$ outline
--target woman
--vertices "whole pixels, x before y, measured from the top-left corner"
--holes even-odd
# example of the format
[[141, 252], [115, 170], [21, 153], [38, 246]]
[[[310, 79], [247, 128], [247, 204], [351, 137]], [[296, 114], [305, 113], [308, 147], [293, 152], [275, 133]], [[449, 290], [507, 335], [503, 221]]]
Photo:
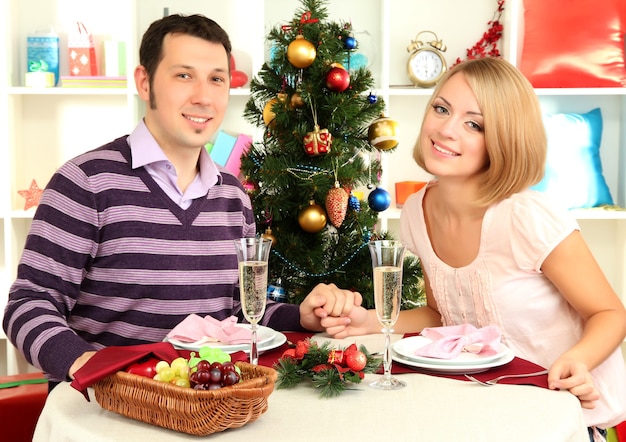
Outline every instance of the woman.
[[[427, 306], [402, 312], [395, 327], [396, 333], [417, 332], [424, 328], [468, 323], [478, 327], [495, 325], [501, 330], [503, 342], [520, 357], [549, 368], [548, 382], [551, 389], [567, 389], [580, 399], [592, 439], [608, 428], [626, 419], [626, 371], [619, 346], [626, 335], [626, 310], [603, 274], [583, 239], [575, 219], [543, 194], [528, 189], [543, 176], [547, 145], [539, 102], [529, 82], [509, 63], [501, 59], [487, 58], [463, 62], [450, 71], [437, 86], [428, 104], [414, 153], [416, 163], [436, 178], [405, 202], [401, 218], [401, 236], [408, 249], [420, 257], [425, 279]], [[329, 327], [327, 331], [337, 337], [378, 332], [380, 327], [374, 311], [354, 308], [348, 325]]]

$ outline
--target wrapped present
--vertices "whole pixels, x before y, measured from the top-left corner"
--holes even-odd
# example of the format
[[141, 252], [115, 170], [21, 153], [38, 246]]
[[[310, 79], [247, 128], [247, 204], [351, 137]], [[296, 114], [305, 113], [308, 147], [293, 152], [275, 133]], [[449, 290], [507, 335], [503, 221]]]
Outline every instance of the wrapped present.
[[98, 70], [96, 58], [94, 39], [92, 34], [90, 33], [82, 22], [75, 22], [73, 26], [68, 33], [69, 70], [71, 76], [93, 76], [98, 75]]
[[[59, 37], [51, 28], [49, 31], [36, 33], [27, 36], [27, 63], [26, 86], [30, 87], [35, 86], [43, 86], [48, 87], [56, 85], [59, 79]], [[52, 74], [52, 84], [50, 84], [50, 74]], [[33, 72], [35, 75], [28, 75]]]

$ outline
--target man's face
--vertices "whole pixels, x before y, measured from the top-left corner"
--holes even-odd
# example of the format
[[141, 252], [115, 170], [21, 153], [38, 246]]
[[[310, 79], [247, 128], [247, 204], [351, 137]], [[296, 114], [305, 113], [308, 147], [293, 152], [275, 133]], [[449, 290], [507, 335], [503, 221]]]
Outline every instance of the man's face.
[[163, 40], [163, 58], [158, 65], [151, 83], [144, 68], [140, 65], [135, 72], [135, 77], [138, 93], [147, 104], [145, 122], [149, 130], [161, 147], [166, 152], [203, 146], [211, 139], [222, 123], [226, 110], [230, 93], [229, 63], [225, 48], [219, 43], [209, 42], [200, 38], [184, 34], [169, 34]]

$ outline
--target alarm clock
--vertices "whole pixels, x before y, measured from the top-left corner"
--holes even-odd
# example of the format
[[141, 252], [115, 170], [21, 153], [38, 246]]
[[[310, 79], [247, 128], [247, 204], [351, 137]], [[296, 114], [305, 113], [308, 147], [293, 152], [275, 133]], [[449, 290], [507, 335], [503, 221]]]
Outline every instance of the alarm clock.
[[[434, 32], [430, 31], [421, 31], [415, 38], [407, 48], [407, 52], [411, 52], [407, 65], [407, 69], [408, 75], [411, 81], [415, 86], [427, 88], [435, 85], [441, 78], [447, 70], [447, 64], [443, 54], [447, 48]], [[425, 43], [419, 40], [420, 34], [428, 33], [433, 35], [435, 39]]]

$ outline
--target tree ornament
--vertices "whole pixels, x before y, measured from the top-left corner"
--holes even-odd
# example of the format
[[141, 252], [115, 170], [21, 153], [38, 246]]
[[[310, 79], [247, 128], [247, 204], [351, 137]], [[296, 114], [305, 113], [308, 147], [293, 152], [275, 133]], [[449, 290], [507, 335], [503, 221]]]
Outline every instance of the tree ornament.
[[398, 122], [388, 117], [382, 116], [377, 119], [369, 126], [368, 133], [368, 140], [372, 146], [379, 150], [384, 151], [395, 148], [398, 144], [397, 130]]
[[267, 298], [276, 302], [287, 302], [287, 295], [284, 287], [283, 287], [281, 278], [279, 278], [272, 284], [268, 285], [267, 294]]
[[276, 237], [273, 235], [272, 230], [269, 226], [261, 236], [272, 241], [272, 245], [275, 245], [276, 243]]
[[359, 199], [353, 194], [350, 194], [348, 202], [348, 206], [353, 210], [356, 212], [360, 212], [360, 203]]
[[353, 36], [349, 36], [345, 38], [344, 43], [344, 47], [349, 50], [353, 50], [357, 48], [357, 41]]
[[246, 177], [242, 182], [242, 184], [247, 193], [250, 194], [258, 190], [258, 186], [246, 176]]
[[377, 101], [377, 96], [370, 92], [370, 94], [368, 96], [368, 100], [370, 104], [375, 104]]
[[263, 113], [263, 120], [266, 125], [266, 126], [270, 127], [276, 116], [273, 110], [274, 105], [279, 102], [279, 98], [273, 98], [268, 101], [264, 108]]
[[292, 108], [297, 109], [304, 107], [304, 102], [300, 93], [298, 92], [294, 92], [290, 99], [290, 104]]
[[381, 212], [385, 210], [390, 206], [391, 202], [391, 198], [389, 193], [385, 190], [381, 188], [376, 188], [369, 194], [368, 199], [368, 204], [372, 211]]
[[328, 89], [334, 92], [343, 92], [349, 87], [350, 83], [350, 76], [349, 72], [342, 67], [340, 67], [335, 64], [331, 69], [326, 76], [326, 85]]
[[306, 153], [311, 156], [315, 156], [327, 154], [330, 151], [332, 142], [332, 134], [326, 129], [320, 129], [318, 125], [315, 124], [314, 131], [307, 133], [303, 140]]
[[325, 204], [327, 215], [332, 225], [337, 228], [341, 227], [347, 212], [349, 196], [345, 189], [341, 188], [339, 182], [335, 181], [334, 187], [330, 189], [326, 197]]
[[288, 45], [287, 52], [287, 59], [295, 67], [300, 69], [309, 67], [314, 61], [316, 57], [316, 49], [313, 44], [305, 39], [303, 35], [297, 35], [295, 40]]
[[298, 216], [298, 221], [301, 228], [308, 233], [316, 233], [322, 230], [326, 225], [327, 219], [326, 214], [323, 208], [312, 200], [311, 200], [308, 207], [303, 210]]

